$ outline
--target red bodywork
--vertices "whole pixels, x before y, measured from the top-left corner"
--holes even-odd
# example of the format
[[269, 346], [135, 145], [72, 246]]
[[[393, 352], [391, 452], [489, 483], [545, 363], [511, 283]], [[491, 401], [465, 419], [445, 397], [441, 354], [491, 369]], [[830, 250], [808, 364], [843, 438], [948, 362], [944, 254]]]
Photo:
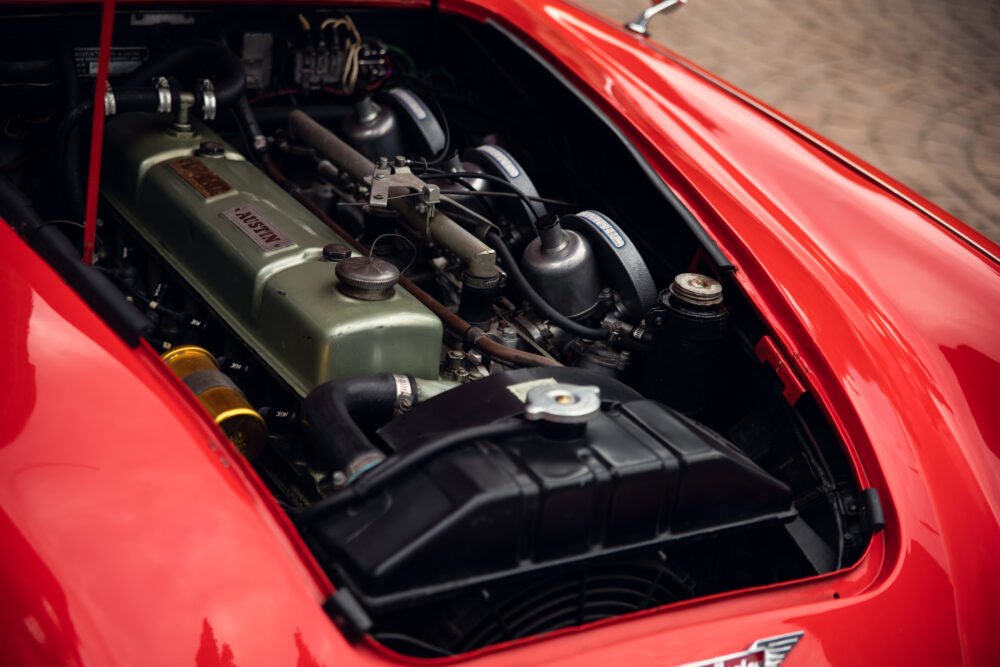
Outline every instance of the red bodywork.
[[[441, 10], [497, 21], [549, 61], [612, 119], [685, 203], [738, 269], [735, 279], [772, 327], [774, 341], [799, 381], [816, 397], [848, 446], [861, 482], [880, 490], [888, 525], [854, 568], [805, 581], [705, 598], [490, 649], [458, 659], [470, 664], [673, 665], [740, 651], [761, 638], [802, 630], [806, 633], [784, 664], [1000, 664], [1000, 638], [993, 627], [999, 610], [1000, 416], [1000, 266], [986, 256], [1000, 249], [923, 199], [749, 100], [718, 85], [679, 58], [562, 1], [538, 2], [441, 0]], [[0, 228], [0, 347], [4, 352], [0, 426], [0, 516], [3, 658], [12, 664], [319, 665], [385, 664], [405, 660], [371, 643], [350, 646], [319, 607], [332, 588], [258, 479], [149, 347], [127, 348], [5, 225]]]

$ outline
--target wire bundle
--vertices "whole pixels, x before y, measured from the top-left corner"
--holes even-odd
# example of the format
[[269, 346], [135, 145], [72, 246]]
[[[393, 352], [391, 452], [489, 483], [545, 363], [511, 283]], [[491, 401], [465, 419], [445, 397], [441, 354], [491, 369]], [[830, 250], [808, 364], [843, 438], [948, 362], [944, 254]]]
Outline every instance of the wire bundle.
[[341, 84], [343, 91], [349, 94], [353, 92], [358, 80], [360, 69], [360, 55], [363, 43], [360, 33], [350, 16], [346, 16], [342, 18], [329, 18], [323, 21], [320, 27], [321, 31], [331, 27], [335, 38], [338, 29], [343, 28], [346, 33], [344, 44], [344, 60], [341, 78]]

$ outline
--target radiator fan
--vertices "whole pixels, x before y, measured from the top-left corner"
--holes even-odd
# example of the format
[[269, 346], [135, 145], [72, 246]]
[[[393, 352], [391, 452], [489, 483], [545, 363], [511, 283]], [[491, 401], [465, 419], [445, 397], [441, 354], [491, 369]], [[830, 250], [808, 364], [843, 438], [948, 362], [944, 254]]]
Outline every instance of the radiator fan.
[[409, 654], [419, 652], [427, 656], [454, 655], [480, 647], [643, 610], [691, 597], [693, 585], [689, 578], [668, 564], [662, 554], [653, 557], [624, 563], [593, 564], [580, 571], [563, 571], [546, 577], [519, 581], [511, 580], [483, 588], [452, 603], [432, 618], [416, 613], [409, 617], [417, 622], [392, 623], [396, 631], [376, 632], [375, 638], [390, 647]]

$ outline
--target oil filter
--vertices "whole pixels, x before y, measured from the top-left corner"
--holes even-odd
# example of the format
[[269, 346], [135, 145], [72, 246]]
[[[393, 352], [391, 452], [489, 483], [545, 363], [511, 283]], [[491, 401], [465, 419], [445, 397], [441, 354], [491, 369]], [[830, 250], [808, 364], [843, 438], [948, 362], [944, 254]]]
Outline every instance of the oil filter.
[[264, 420], [258, 412], [253, 409], [240, 389], [219, 368], [213, 356], [203, 348], [191, 345], [175, 347], [162, 355], [163, 361], [194, 393], [229, 439], [246, 458], [252, 459], [265, 447], [267, 433]]

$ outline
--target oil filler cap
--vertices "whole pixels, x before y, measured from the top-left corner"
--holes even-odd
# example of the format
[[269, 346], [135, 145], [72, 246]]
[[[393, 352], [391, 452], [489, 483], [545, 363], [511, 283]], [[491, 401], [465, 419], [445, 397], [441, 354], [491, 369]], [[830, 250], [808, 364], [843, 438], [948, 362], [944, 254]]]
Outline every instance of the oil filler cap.
[[721, 283], [707, 276], [693, 273], [683, 273], [676, 276], [669, 288], [669, 293], [689, 305], [698, 306], [713, 306], [723, 302], [723, 291]]
[[598, 386], [563, 384], [556, 383], [535, 387], [528, 392], [525, 407], [525, 418], [530, 421], [542, 421], [559, 424], [583, 424], [590, 421], [601, 409], [600, 390]]
[[393, 264], [377, 257], [359, 256], [341, 260], [337, 263], [335, 272], [339, 280], [338, 288], [345, 295], [362, 300], [371, 301], [385, 300], [393, 295], [395, 286], [400, 278], [400, 272]]

